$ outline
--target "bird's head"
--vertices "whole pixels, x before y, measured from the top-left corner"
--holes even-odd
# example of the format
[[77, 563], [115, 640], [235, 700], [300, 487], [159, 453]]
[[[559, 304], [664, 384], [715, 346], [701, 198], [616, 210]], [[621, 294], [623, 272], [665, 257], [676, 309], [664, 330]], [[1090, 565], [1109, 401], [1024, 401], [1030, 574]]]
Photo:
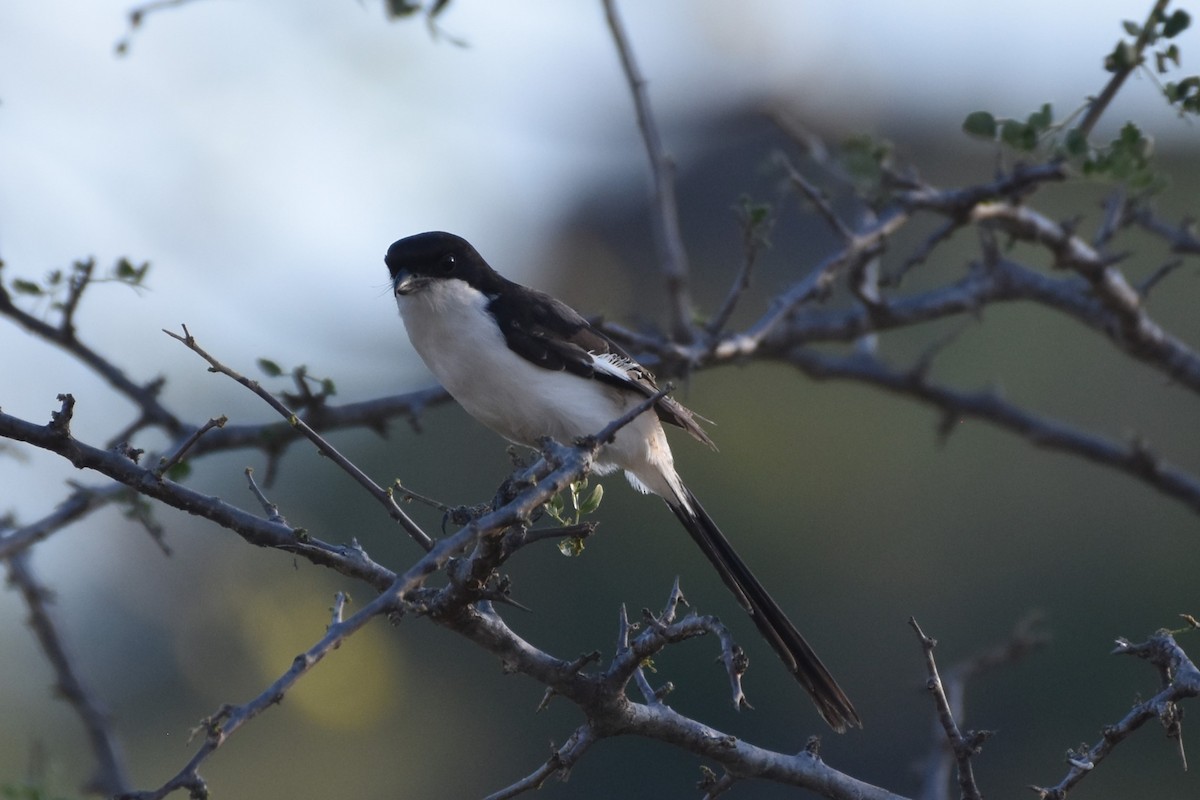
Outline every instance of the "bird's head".
[[403, 238], [391, 245], [384, 259], [391, 276], [394, 292], [398, 297], [419, 293], [439, 281], [459, 280], [486, 294], [490, 294], [502, 279], [466, 240], [453, 234], [442, 232], [427, 232]]

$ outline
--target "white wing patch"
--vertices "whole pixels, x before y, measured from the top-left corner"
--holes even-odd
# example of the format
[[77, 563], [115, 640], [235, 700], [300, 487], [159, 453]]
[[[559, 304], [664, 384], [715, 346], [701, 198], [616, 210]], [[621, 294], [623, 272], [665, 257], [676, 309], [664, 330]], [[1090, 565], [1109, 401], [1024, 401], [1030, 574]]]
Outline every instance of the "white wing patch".
[[634, 362], [616, 353], [604, 353], [600, 354], [589, 352], [593, 361], [593, 365], [597, 371], [604, 372], [625, 381], [633, 382], [637, 379], [630, 372], [642, 373], [641, 367]]

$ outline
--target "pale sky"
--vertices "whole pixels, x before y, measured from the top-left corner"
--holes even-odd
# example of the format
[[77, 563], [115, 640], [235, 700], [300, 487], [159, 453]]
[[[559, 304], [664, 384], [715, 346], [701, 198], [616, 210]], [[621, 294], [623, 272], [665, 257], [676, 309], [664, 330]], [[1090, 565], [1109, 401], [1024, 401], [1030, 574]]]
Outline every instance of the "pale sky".
[[[35, 278], [89, 254], [105, 266], [121, 255], [155, 264], [142, 297], [120, 287], [95, 287], [79, 317], [82, 335], [141, 380], [169, 374], [167, 398], [185, 414], [207, 419], [215, 389], [193, 357], [159, 331], [185, 322], [213, 352], [239, 358], [247, 369], [259, 354], [337, 375], [347, 400], [400, 391], [429, 380], [410, 355], [385, 286], [381, 255], [393, 239], [426, 229], [448, 229], [470, 237], [497, 263], [529, 261], [573, 194], [602, 175], [645, 173], [629, 97], [598, 2], [455, 0], [439, 24], [469, 47], [433, 39], [421, 20], [387, 23], [376, 0], [325, 2], [200, 0], [150, 16], [123, 58], [113, 48], [128, 30], [124, 0], [51, 1], [0, 4], [0, 252], [7, 278]], [[620, 6], [670, 148], [676, 121], [747, 98], [770, 98], [864, 131], [908, 114], [944, 120], [949, 128], [978, 107], [1021, 116], [1049, 100], [1065, 113], [1105, 83], [1099, 61], [1121, 34], [1119, 21], [1144, 15], [1145, 2], [1046, 3], [1041, 0], [983, 3], [751, 0], [745, 3], [627, 0]], [[78, 434], [101, 440], [130, 410], [78, 366], [0, 320], [0, 403], [7, 412], [45, 420], [62, 390], [80, 397]], [[24, 464], [0, 458], [0, 484], [10, 488], [0, 506], [27, 519], [47, 512], [60, 491]], [[1165, 135], [1195, 136], [1194, 129], [1169, 117], [1148, 81], [1134, 80], [1110, 116], [1157, 120]]]

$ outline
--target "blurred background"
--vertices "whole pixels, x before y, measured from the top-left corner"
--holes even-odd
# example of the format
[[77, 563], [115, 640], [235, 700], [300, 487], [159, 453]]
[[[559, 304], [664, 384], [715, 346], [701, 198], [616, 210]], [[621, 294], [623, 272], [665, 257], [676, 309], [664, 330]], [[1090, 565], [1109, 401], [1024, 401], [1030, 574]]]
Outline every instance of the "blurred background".
[[[271, 410], [159, 331], [185, 323], [211, 353], [247, 373], [259, 356], [335, 379], [342, 403], [424, 387], [431, 380], [409, 348], [388, 290], [381, 255], [395, 238], [433, 228], [464, 234], [503, 273], [632, 327], [665, 323], [647, 200], [648, 176], [630, 100], [599, 2], [452, 2], [432, 33], [420, 18], [389, 22], [379, 2], [199, 1], [150, 15], [131, 37], [123, 1], [0, 5], [0, 249], [5, 279], [38, 279], [83, 257], [153, 263], [145, 291], [96, 284], [76, 317], [82, 338], [141, 382], [165, 375], [164, 400], [187, 420], [271, 421]], [[911, 614], [939, 641], [943, 666], [998, 642], [1031, 610], [1045, 614], [1053, 645], [970, 685], [966, 726], [998, 731], [975, 764], [984, 792], [1015, 794], [1060, 779], [1066, 748], [1091, 740], [1157, 686], [1147, 665], [1106, 657], [1116, 635], [1138, 639], [1195, 611], [1195, 514], [1127, 478], [971, 422], [940, 443], [934, 412], [856, 384], [813, 382], [785, 367], [763, 364], [696, 374], [680, 398], [715, 423], [716, 455], [677, 436], [679, 469], [841, 681], [867, 723], [864, 731], [832, 736], [663, 507], [609, 478], [599, 532], [581, 558], [566, 559], [552, 546], [525, 549], [510, 566], [517, 598], [535, 612], [505, 614], [516, 630], [560, 657], [613, 646], [619, 605], [660, 607], [676, 574], [694, 605], [729, 622], [753, 658], [745, 686], [755, 711], [731, 710], [713, 642], [693, 641], [661, 657], [654, 682], [674, 681], [677, 709], [756, 744], [794, 752], [816, 731], [832, 766], [904, 794], [917, 790], [917, 766], [936, 741]], [[928, 179], [948, 186], [986, 179], [996, 167], [994, 148], [963, 137], [959, 122], [974, 109], [1020, 118], [1049, 101], [1061, 118], [1105, 84], [1102, 58], [1149, 3], [1003, 4], [663, 0], [620, 5], [667, 145], [678, 165], [683, 227], [702, 309], [720, 304], [741, 257], [734, 207], [742, 195], [774, 203], [781, 221], [736, 325], [836, 246], [806, 207], [781, 193], [771, 154], [794, 149], [763, 116], [781, 110], [834, 142], [861, 132], [886, 139]], [[36, 547], [32, 566], [57, 595], [53, 610], [90, 685], [114, 715], [138, 788], [158, 787], [195, 752], [188, 732], [219, 706], [253, 698], [323, 632], [334, 591], [364, 589], [284, 554], [254, 550], [216, 527], [161, 508], [172, 556], [112, 508]], [[543, 689], [446, 631], [415, 619], [364, 629], [203, 768], [215, 797], [474, 797], [496, 790], [534, 769], [581, 721], [565, 702], [535, 714]], [[1142, 434], [1176, 465], [1200, 471], [1196, 399], [1120, 356], [1101, 338], [1040, 308], [991, 307], [976, 321], [955, 320], [883, 338], [881, 354], [901, 366], [951, 331], [958, 335], [935, 363], [934, 377], [968, 390], [998, 385], [1012, 401], [1118, 440]], [[52, 695], [52, 677], [15, 591], [0, 592], [0, 787], [35, 779], [56, 795], [75, 797], [92, 764], [77, 717]], [[449, 405], [389, 434], [341, 433], [334, 442], [381, 482], [394, 478], [451, 504], [485, 502], [509, 470], [504, 443]], [[60, 391], [76, 395], [75, 435], [99, 443], [129, 422], [133, 409], [77, 362], [0, 319], [0, 407], [26, 419], [47, 420]], [[400, 570], [419, 553], [344, 475], [296, 445], [270, 492], [290, 521], [338, 543], [358, 539], [376, 560]], [[698, 760], [658, 744], [623, 739], [600, 743], [549, 797], [693, 796]], [[1159, 204], [1177, 218], [1195, 210], [1196, 127], [1173, 117], [1147, 78], [1131, 79], [1097, 133], [1104, 141], [1128, 118], [1153, 134], [1171, 183]], [[1171, 743], [1150, 725], [1086, 782], [1088, 797], [1123, 797], [1152, 783], [1161, 797], [1196, 793]], [[50, 512], [73, 481], [100, 482], [30, 448], [0, 452], [0, 511], [27, 522]], [[240, 470], [265, 465], [261, 454], [243, 451], [199, 462], [189, 484], [254, 509]], [[1197, 342], [1195, 265], [1158, 287], [1150, 311], [1187, 342]], [[1050, 216], [1095, 224], [1107, 186], [1083, 185], [1043, 192], [1035, 203]], [[964, 235], [912, 278], [916, 288], [962, 273], [975, 245]], [[1135, 281], [1168, 257], [1160, 244], [1134, 239], [1145, 248], [1125, 266]], [[797, 792], [747, 782], [735, 797], [788, 798]], [[1196, 34], [1180, 37], [1185, 69], [1195, 70]], [[430, 531], [440, 518], [415, 510]]]

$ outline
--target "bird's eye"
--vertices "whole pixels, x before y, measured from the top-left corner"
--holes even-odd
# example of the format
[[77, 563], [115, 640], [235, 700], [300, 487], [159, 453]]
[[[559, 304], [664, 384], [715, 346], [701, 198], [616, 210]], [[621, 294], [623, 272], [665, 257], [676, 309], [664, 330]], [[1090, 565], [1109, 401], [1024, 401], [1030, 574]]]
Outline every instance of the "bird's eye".
[[447, 254], [441, 258], [437, 265], [438, 271], [443, 274], [449, 274], [453, 272], [456, 266], [456, 257], [452, 254]]

